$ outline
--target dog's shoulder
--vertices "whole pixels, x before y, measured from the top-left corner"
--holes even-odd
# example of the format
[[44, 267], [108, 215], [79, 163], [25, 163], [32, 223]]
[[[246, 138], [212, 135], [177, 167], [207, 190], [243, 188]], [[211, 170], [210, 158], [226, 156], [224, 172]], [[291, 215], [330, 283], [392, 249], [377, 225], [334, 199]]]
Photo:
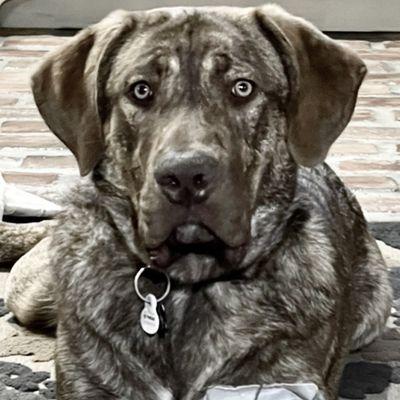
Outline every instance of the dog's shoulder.
[[359, 204], [355, 196], [328, 165], [324, 163], [314, 168], [300, 168], [298, 178], [298, 197], [305, 199], [309, 218], [303, 225], [303, 229], [298, 238], [299, 247], [311, 247], [316, 254], [315, 260], [321, 257], [325, 259], [331, 258], [338, 274], [347, 277], [352, 273], [352, 267], [360, 262], [359, 258], [368, 254], [368, 248], [371, 242], [371, 236], [368, 230], [368, 226]]
[[107, 268], [111, 258], [115, 264], [120, 261], [126, 263], [134, 254], [134, 249], [129, 249], [128, 241], [132, 241], [133, 232], [129, 204], [114, 193], [104, 194], [91, 182], [85, 181], [70, 189], [66, 195], [64, 201], [68, 205], [58, 217], [58, 221], [51, 239], [52, 256], [55, 271], [62, 276], [69, 275], [81, 269], [89, 271], [95, 269], [99, 270], [103, 264]]
[[309, 209], [329, 226], [327, 233], [333, 233], [335, 237], [345, 236], [347, 240], [351, 239], [350, 236], [359, 235], [364, 232], [367, 236], [367, 227], [365, 219], [360, 206], [355, 196], [346, 186], [336, 174], [325, 162], [313, 168], [300, 168], [297, 181], [297, 190], [300, 197], [307, 199]]

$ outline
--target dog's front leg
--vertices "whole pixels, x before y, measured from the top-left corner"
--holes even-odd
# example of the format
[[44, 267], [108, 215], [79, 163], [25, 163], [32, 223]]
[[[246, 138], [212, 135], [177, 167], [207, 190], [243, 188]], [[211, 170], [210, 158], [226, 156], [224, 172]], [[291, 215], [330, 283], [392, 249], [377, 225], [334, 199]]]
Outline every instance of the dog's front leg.
[[[89, 332], [85, 332], [79, 348], [71, 335], [65, 332], [62, 322], [58, 325], [57, 338], [56, 366], [57, 400], [173, 400], [172, 394], [147, 362], [138, 358], [128, 351], [124, 352], [112, 345], [106, 343], [97, 337], [94, 339]], [[85, 343], [81, 343], [85, 339]]]
[[78, 372], [79, 368], [73, 369], [56, 363], [57, 389], [57, 400], [78, 400], [82, 399], [93, 400], [118, 400], [119, 398], [96, 385], [93, 381], [92, 383], [89, 378]]
[[56, 363], [57, 389], [57, 399], [60, 400], [144, 400], [173, 400], [171, 392], [167, 389], [158, 384], [155, 377], [154, 382], [144, 382], [137, 378], [132, 376], [129, 387], [126, 387], [124, 382], [117, 377], [115, 383], [119, 382], [121, 385], [118, 389], [119, 393], [115, 393], [113, 389], [99, 383], [97, 379], [84, 371], [77, 365], [74, 369], [71, 365]]

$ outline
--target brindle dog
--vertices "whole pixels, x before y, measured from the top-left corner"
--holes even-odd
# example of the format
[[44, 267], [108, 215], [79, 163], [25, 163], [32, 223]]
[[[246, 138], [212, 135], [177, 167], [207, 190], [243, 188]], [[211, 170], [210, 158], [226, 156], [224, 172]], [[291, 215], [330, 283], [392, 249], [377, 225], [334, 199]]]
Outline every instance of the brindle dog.
[[[366, 68], [356, 53], [330, 39], [303, 20], [290, 15], [274, 5], [257, 8], [203, 8], [163, 9], [141, 12], [115, 12], [101, 22], [82, 31], [58, 51], [48, 57], [33, 76], [33, 91], [39, 110], [50, 128], [74, 153], [83, 176], [91, 173], [92, 184], [71, 193], [69, 210], [64, 213], [52, 237], [53, 269], [58, 305], [56, 363], [59, 399], [198, 400], [211, 385], [238, 385], [281, 382], [314, 382], [326, 400], [336, 399], [344, 355], [375, 338], [381, 332], [389, 312], [390, 292], [384, 263], [355, 198], [323, 161], [330, 147], [349, 121]], [[133, 276], [144, 263], [167, 272], [173, 285], [165, 303], [169, 328], [163, 336], [145, 334], [138, 321], [143, 304], [133, 289]], [[141, 279], [142, 290], [160, 295], [164, 289], [162, 281]]]

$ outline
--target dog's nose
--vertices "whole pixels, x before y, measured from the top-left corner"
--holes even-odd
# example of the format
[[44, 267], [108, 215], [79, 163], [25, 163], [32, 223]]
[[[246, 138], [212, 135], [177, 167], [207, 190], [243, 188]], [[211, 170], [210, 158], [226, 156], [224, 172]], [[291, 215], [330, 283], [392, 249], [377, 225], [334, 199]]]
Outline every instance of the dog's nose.
[[158, 162], [155, 172], [155, 178], [162, 191], [171, 203], [183, 204], [200, 203], [206, 200], [213, 190], [218, 170], [218, 161], [213, 157], [202, 152], [187, 152], [183, 153], [171, 152], [163, 156]]

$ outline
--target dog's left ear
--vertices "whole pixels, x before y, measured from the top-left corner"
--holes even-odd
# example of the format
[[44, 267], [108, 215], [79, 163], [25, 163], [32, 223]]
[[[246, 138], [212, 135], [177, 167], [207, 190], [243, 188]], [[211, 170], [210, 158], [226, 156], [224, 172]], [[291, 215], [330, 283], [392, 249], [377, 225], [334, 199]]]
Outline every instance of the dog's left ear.
[[358, 90], [367, 70], [365, 65], [358, 55], [350, 49], [341, 45], [320, 32], [314, 26], [302, 19], [292, 16], [278, 6], [268, 5], [256, 9], [255, 14], [259, 27], [279, 52], [289, 80], [290, 94], [288, 110], [289, 130], [289, 148], [296, 162], [305, 166], [313, 166], [324, 160], [332, 144], [341, 133], [351, 118], [355, 106]]

